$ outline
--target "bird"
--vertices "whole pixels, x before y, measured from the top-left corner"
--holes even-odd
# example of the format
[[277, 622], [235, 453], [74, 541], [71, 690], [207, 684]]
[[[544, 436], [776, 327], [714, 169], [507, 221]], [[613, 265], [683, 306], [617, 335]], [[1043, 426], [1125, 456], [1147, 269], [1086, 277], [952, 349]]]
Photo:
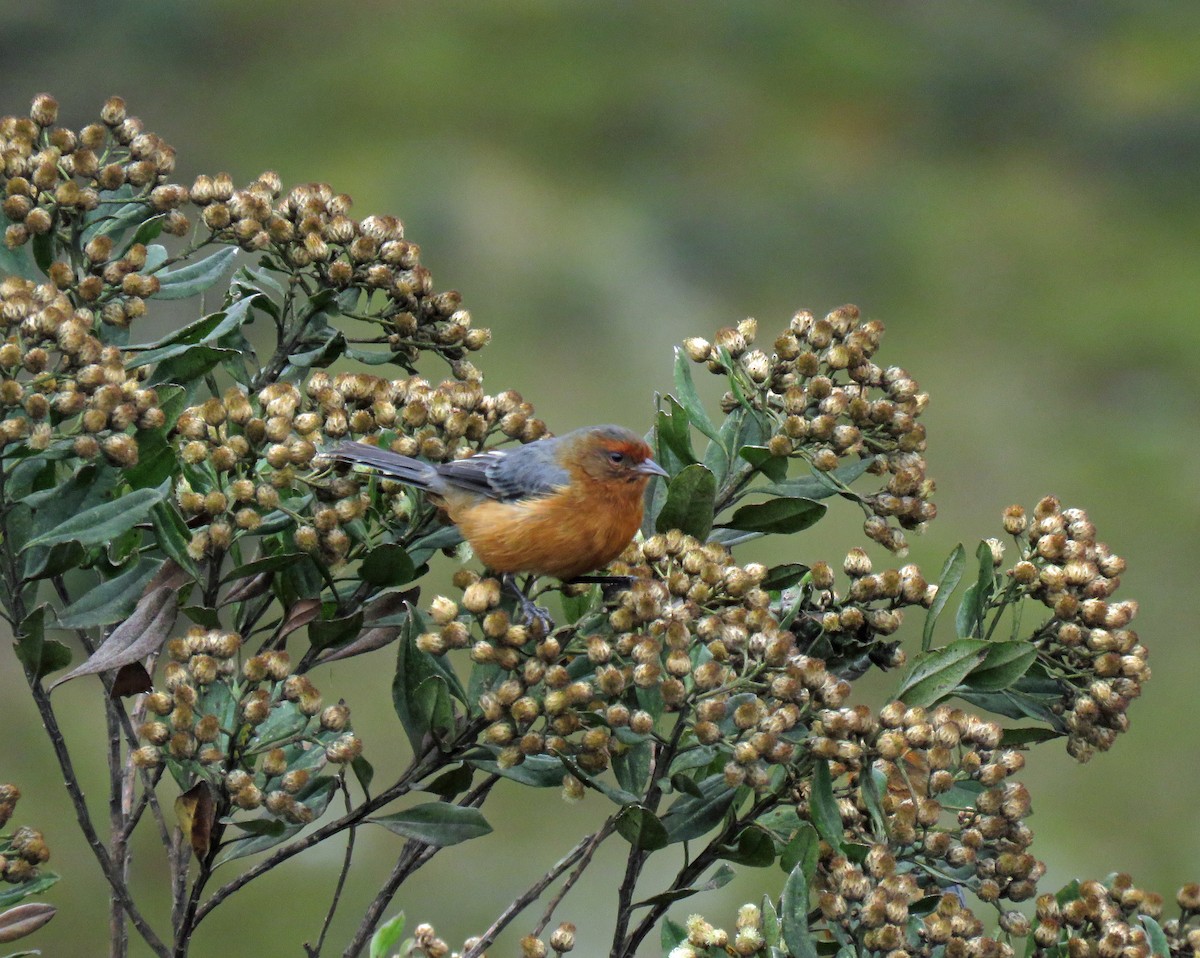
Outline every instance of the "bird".
[[514, 582], [518, 573], [552, 577], [568, 582], [611, 563], [626, 547], [641, 527], [645, 487], [656, 476], [669, 480], [669, 474], [652, 457], [651, 447], [633, 431], [616, 424], [585, 427], [513, 448], [487, 450], [462, 459], [434, 464], [364, 443], [348, 440], [324, 454], [327, 459], [367, 466], [380, 475], [423, 491], [458, 529], [487, 569], [500, 575], [521, 601], [523, 613], [546, 622], [548, 617]]

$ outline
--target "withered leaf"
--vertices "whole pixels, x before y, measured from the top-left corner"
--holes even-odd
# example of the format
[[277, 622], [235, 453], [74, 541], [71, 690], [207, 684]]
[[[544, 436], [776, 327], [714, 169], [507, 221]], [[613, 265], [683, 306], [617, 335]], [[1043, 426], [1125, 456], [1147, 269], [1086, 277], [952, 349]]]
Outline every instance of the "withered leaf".
[[232, 588], [228, 591], [220, 602], [222, 606], [251, 599], [263, 594], [270, 589], [274, 576], [274, 572], [263, 572], [235, 580]]
[[177, 615], [178, 597], [176, 590], [165, 586], [161, 586], [142, 598], [131, 615], [114, 630], [84, 663], [56, 681], [49, 687], [51, 691], [64, 683], [80, 676], [112, 670], [140, 660], [160, 648], [171, 632]]
[[319, 615], [321, 610], [321, 602], [317, 599], [300, 599], [287, 612], [286, 616], [277, 629], [274, 637], [275, 641], [281, 640], [295, 631], [305, 626]]
[[210, 785], [206, 781], [202, 780], [175, 800], [175, 811], [178, 823], [183, 833], [188, 839], [191, 847], [197, 858], [202, 860], [208, 855], [215, 816], [215, 804]]
[[149, 595], [157, 589], [165, 587], [177, 591], [193, 580], [191, 575], [181, 566], [172, 559], [168, 558], [147, 584], [143, 592], [143, 598]]
[[0, 913], [0, 943], [10, 943], [30, 934], [47, 924], [56, 914], [55, 906], [43, 903], [30, 902], [15, 906]]
[[114, 699], [127, 697], [152, 690], [152, 679], [144, 664], [139, 661], [121, 666], [114, 677], [109, 696]]
[[[404, 625], [398, 625], [367, 627], [356, 639], [342, 646], [328, 650], [317, 659], [319, 665], [362, 654], [384, 647], [397, 639]], [[373, 623], [402, 613], [407, 603], [415, 603], [419, 595], [419, 587], [400, 592], [387, 593], [374, 600], [364, 608], [364, 625], [369, 626]]]

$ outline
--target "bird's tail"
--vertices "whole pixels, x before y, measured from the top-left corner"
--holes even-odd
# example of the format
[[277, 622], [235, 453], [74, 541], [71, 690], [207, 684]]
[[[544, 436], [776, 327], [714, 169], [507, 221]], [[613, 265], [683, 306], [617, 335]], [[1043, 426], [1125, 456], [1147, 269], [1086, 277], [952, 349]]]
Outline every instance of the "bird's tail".
[[345, 442], [321, 455], [326, 458], [341, 462], [368, 466], [384, 477], [410, 485], [422, 490], [438, 493], [444, 489], [444, 481], [433, 466], [420, 460], [361, 442]]

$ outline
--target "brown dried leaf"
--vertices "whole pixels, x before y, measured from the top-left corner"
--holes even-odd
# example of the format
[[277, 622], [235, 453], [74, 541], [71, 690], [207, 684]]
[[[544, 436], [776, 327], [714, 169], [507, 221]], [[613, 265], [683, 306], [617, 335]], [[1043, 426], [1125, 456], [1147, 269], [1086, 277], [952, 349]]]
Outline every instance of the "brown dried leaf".
[[288, 611], [286, 616], [277, 629], [273, 641], [279, 641], [315, 619], [321, 612], [321, 602], [317, 599], [302, 599], [294, 604]]
[[36, 931], [49, 922], [56, 914], [55, 906], [43, 903], [34, 903], [30, 902], [15, 906], [0, 913], [0, 944], [15, 941]]
[[212, 827], [215, 819], [215, 804], [211, 788], [206, 781], [202, 780], [178, 797], [175, 803], [175, 813], [182, 832], [188, 839], [191, 847], [197, 858], [203, 860], [207, 855], [210, 847]]
[[146, 585], [142, 595], [143, 599], [159, 588], [165, 587], [177, 591], [193, 580], [190, 574], [172, 559], [168, 558]]
[[221, 606], [248, 600], [263, 594], [270, 589], [274, 576], [274, 572], [263, 572], [236, 580], [232, 588], [228, 591], [220, 602]]
[[152, 690], [152, 679], [144, 664], [139, 661], [121, 666], [114, 677], [109, 696], [114, 699], [127, 697]]
[[56, 681], [49, 687], [51, 691], [64, 683], [80, 676], [112, 670], [140, 660], [159, 649], [168, 637], [176, 620], [178, 605], [177, 591], [167, 586], [161, 586], [141, 599], [131, 615], [116, 628], [84, 663]]

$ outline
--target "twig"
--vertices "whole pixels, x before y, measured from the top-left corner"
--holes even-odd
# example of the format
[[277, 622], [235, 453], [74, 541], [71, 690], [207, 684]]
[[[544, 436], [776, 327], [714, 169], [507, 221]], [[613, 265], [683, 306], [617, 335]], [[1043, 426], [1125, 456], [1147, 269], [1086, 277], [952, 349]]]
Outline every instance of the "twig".
[[[316, 945], [310, 947], [307, 942], [303, 945], [308, 958], [318, 958], [339, 903], [341, 894], [352, 862], [357, 829], [352, 826], [349, 831], [342, 867], [337, 880], [331, 902], [322, 925]], [[352, 800], [343, 775], [339, 780], [339, 785], [342, 792], [347, 813], [352, 810]]]
[[[366, 911], [354, 936], [343, 953], [343, 958], [353, 958], [360, 953], [386, 908], [403, 882], [439, 852], [441, 847], [410, 839], [406, 841], [405, 846], [391, 873]], [[493, 774], [465, 794], [456, 804], [461, 807], [477, 807], [481, 805], [496, 783], [500, 780], [500, 776]]]
[[475, 944], [463, 953], [462, 958], [478, 958], [494, 941], [498, 934], [520, 914], [529, 904], [538, 899], [545, 890], [561, 875], [589, 853], [589, 848], [600, 833], [599, 831], [583, 838], [543, 876], [526, 890], [505, 909], [477, 940]]
[[595, 852], [607, 837], [612, 834], [615, 825], [616, 815], [610, 817], [598, 831], [594, 834], [590, 843], [575, 869], [568, 877], [556, 895], [552, 898], [538, 923], [533, 928], [531, 934], [539, 936], [552, 919], [554, 912], [590, 864]]

